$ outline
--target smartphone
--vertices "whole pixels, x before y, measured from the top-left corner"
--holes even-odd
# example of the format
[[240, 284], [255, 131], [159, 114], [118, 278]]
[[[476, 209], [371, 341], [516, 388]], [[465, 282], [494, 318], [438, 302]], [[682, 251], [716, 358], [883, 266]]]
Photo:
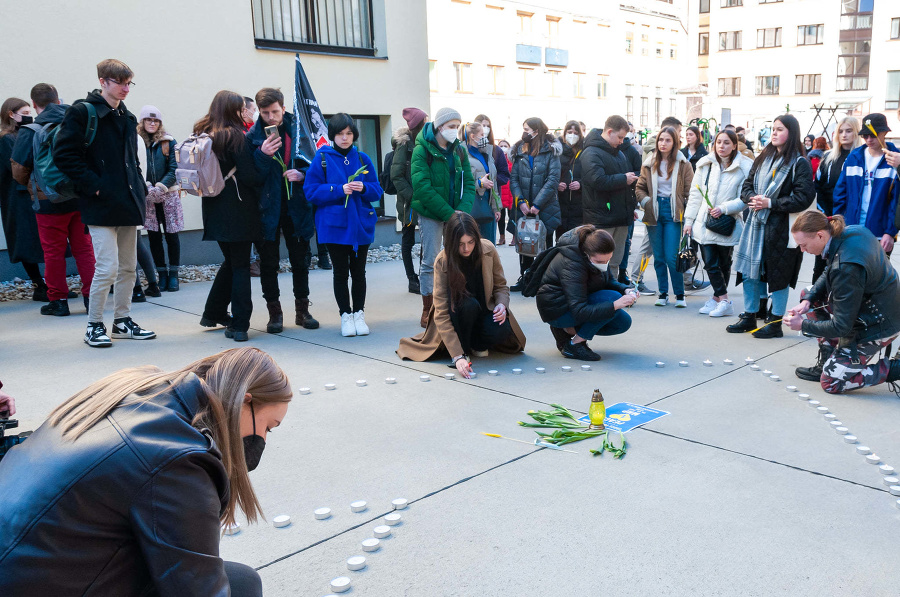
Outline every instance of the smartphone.
[[266, 137], [268, 137], [277, 136], [278, 132], [278, 128], [276, 124], [271, 126], [265, 126], [264, 130]]

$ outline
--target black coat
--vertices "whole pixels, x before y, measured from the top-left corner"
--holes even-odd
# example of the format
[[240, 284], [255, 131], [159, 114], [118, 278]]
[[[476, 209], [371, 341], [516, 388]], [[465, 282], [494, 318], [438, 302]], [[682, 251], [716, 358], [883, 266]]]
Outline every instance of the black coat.
[[558, 197], [558, 186], [560, 179], [560, 166], [559, 157], [562, 152], [562, 145], [550, 135], [546, 135], [538, 155], [533, 157], [533, 167], [522, 142], [516, 142], [510, 152], [512, 156], [512, 168], [510, 174], [510, 189], [515, 200], [516, 220], [524, 217], [519, 207], [522, 202], [539, 209], [538, 216], [550, 234], [560, 225], [561, 218]]
[[[167, 135], [163, 138], [152, 141], [148, 147], [145, 140], [147, 163], [147, 181], [152, 185], [162, 182], [167, 188], [174, 186], [176, 181], [175, 172], [177, 168], [175, 145], [176, 147], [176, 141]], [[163, 153], [163, 146], [167, 146], [168, 156]]]
[[37, 223], [27, 186], [21, 185], [13, 178], [11, 157], [17, 134], [11, 133], [0, 138], [0, 216], [5, 237], [10, 261], [16, 263], [23, 261], [31, 263], [43, 263], [43, 253], [38, 234]]
[[583, 175], [583, 201], [584, 223], [606, 228], [631, 225], [634, 220], [634, 191], [627, 183], [626, 172], [634, 172], [626, 156], [617, 148], [613, 148], [601, 135], [599, 129], [593, 129], [585, 139], [585, 148], [580, 158]]
[[833, 192], [841, 173], [844, 162], [851, 152], [842, 148], [838, 155], [834, 159], [829, 162], [824, 159], [819, 163], [818, 172], [816, 173], [815, 184], [818, 205], [823, 210], [826, 215], [833, 215]]
[[[558, 194], [561, 213], [562, 222], [557, 229], [565, 232], [583, 224], [582, 190], [573, 191], [569, 189]], [[573, 181], [582, 182], [582, 166], [579, 154], [581, 150], [564, 143], [560, 139], [563, 149], [560, 158], [560, 181], [568, 185]]]
[[266, 166], [271, 159], [254, 146], [251, 140], [244, 137], [241, 150], [235, 153], [230, 152], [218, 160], [223, 175], [236, 166], [236, 186], [233, 178], [226, 181], [224, 190], [219, 195], [202, 198], [202, 211], [204, 232], [203, 240], [223, 242], [244, 242], [261, 240], [262, 231], [259, 207], [260, 193], [264, 180], [264, 171], [257, 162], [265, 160]]
[[688, 156], [688, 146], [683, 147], [680, 151], [689, 161], [693, 171], [696, 172], [697, 168], [697, 164], [701, 158], [709, 154], [708, 150], [707, 150], [703, 144], [700, 144], [697, 149], [696, 153], [692, 156]]
[[[788, 174], [782, 186], [779, 196], [774, 199], [765, 227], [763, 247], [763, 270], [762, 281], [767, 282], [769, 292], [774, 292], [790, 286], [795, 288], [802, 261], [802, 251], [798, 248], [788, 248], [789, 222], [790, 213], [801, 212], [810, 206], [815, 199], [815, 193], [810, 162], [806, 158], [796, 159], [794, 168]], [[741, 197], [745, 203], [749, 203], [751, 197], [757, 194], [754, 189], [754, 178], [761, 159], [757, 158], [742, 186]]]
[[[625, 138], [619, 148], [620, 152], [624, 154], [631, 170], [636, 176], [640, 177], [643, 161], [643, 155], [640, 146], [633, 144], [630, 139]], [[637, 207], [636, 190], [637, 180], [630, 185], [632, 202], [631, 207], [633, 212]]]
[[542, 321], [549, 322], [571, 312], [577, 325], [590, 321], [597, 321], [611, 318], [615, 313], [615, 308], [612, 302], [593, 304], [588, 303], [589, 295], [600, 290], [609, 289], [624, 294], [628, 287], [617, 282], [608, 271], [602, 272], [591, 265], [586, 255], [579, 250], [576, 229], [568, 232], [562, 236], [556, 246], [558, 252], [547, 267], [542, 278], [536, 297], [536, 304]]
[[818, 321], [804, 320], [802, 326], [802, 333], [816, 337], [852, 339], [861, 342], [891, 337], [900, 330], [900, 280], [895, 269], [879, 242], [865, 226], [856, 225], [845, 228], [841, 235], [833, 237], [824, 258], [827, 265], [824, 273], [805, 297], [812, 302], [829, 302], [833, 314], [830, 319]]
[[[60, 171], [72, 180], [79, 195], [79, 208], [83, 222], [88, 225], [105, 226], [144, 226], [146, 187], [137, 157], [137, 120], [122, 102], [117, 109], [111, 108], [96, 89], [85, 100], [77, 102], [66, 112], [53, 145], [53, 159]], [[88, 117], [84, 102], [93, 104], [97, 113], [98, 123], [95, 140], [86, 150], [83, 144]]]
[[22, 444], [12, 449], [0, 463], [0, 570], [0, 595], [22, 597], [60, 595], [135, 597], [142, 595], [197, 595], [226, 597], [230, 589], [219, 554], [220, 519], [229, 496], [229, 482], [218, 449], [210, 436], [190, 424], [207, 400], [197, 377], [192, 375], [179, 385], [138, 406], [120, 406], [75, 442], [63, 439], [59, 428], [44, 424]]

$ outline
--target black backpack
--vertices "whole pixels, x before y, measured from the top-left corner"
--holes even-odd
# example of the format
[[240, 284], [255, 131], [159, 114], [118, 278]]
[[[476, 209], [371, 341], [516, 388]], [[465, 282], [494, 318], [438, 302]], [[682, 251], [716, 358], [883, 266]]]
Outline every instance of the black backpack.
[[391, 178], [391, 168], [395, 151], [390, 151], [384, 158], [383, 169], [379, 177], [379, 182], [385, 194], [392, 195], [397, 195], [398, 192]]
[[527, 269], [523, 275], [523, 286], [522, 295], [525, 297], [535, 297], [542, 283], [543, 277], [549, 265], [560, 250], [557, 246], [549, 248], [538, 254], [531, 266]]

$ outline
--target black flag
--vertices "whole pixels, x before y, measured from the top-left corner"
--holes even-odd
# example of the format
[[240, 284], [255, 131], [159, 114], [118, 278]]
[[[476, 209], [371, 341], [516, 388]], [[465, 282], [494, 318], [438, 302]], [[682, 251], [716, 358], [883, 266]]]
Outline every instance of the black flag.
[[298, 53], [295, 60], [294, 114], [293, 149], [293, 158], [304, 160], [307, 164], [311, 164], [314, 155], [319, 148], [328, 144], [327, 125], [305, 73]]

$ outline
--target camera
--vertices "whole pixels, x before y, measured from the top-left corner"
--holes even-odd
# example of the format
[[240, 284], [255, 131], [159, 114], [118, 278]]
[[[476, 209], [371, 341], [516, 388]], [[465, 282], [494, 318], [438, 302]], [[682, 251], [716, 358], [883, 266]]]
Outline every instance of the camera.
[[0, 412], [0, 460], [15, 446], [25, 441], [33, 432], [29, 431], [11, 435], [6, 434], [6, 430], [18, 428], [18, 421], [15, 419], [10, 419], [8, 410]]

